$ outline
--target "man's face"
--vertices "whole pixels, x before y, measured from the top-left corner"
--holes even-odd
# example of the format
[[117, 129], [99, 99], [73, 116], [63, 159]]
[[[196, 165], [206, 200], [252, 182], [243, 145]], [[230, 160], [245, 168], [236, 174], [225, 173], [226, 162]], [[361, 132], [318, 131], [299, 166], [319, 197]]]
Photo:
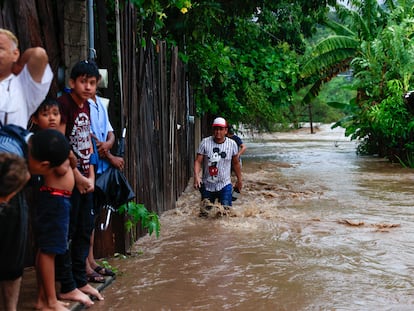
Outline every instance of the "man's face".
[[223, 127], [214, 126], [213, 129], [213, 135], [215, 139], [216, 142], [220, 142], [224, 141], [225, 137], [227, 133], [227, 128]]
[[95, 95], [97, 86], [97, 81], [96, 77], [88, 77], [85, 75], [83, 76], [79, 76], [76, 80], [70, 79], [69, 83], [72, 90], [72, 94], [84, 101], [88, 99], [93, 97]]
[[4, 34], [0, 34], [0, 80], [3, 78], [7, 77], [11, 72], [13, 65], [13, 63], [17, 61], [19, 57], [19, 51], [15, 46], [11, 40]]

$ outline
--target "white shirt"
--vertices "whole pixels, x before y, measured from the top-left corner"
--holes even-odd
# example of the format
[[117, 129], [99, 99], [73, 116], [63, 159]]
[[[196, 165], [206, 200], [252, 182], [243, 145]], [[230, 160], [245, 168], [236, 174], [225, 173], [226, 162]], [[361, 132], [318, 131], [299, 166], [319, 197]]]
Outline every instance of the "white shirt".
[[48, 63], [41, 81], [40, 83], [33, 80], [28, 70], [27, 65], [25, 65], [22, 71], [17, 76], [12, 74], [7, 78], [0, 82], [0, 121], [4, 124], [15, 124], [20, 126], [26, 128], [28, 121], [30, 117], [45, 98], [49, 90], [53, 77], [53, 73]]
[[[91, 129], [92, 133], [95, 134], [99, 141], [106, 142], [107, 138], [109, 132], [113, 132], [113, 128], [110, 122], [107, 110], [103, 102], [101, 97], [96, 96], [96, 102], [91, 99], [88, 100], [90, 107]], [[99, 158], [97, 163], [95, 164], [97, 173], [102, 174], [110, 165], [108, 161], [104, 159]]]
[[203, 176], [202, 180], [206, 190], [214, 192], [219, 191], [225, 186], [231, 183], [231, 165], [233, 156], [237, 155], [238, 151], [238, 147], [235, 141], [226, 137], [224, 142], [220, 144], [216, 143], [213, 136], [209, 136], [201, 141], [199, 148], [197, 153], [203, 155]]

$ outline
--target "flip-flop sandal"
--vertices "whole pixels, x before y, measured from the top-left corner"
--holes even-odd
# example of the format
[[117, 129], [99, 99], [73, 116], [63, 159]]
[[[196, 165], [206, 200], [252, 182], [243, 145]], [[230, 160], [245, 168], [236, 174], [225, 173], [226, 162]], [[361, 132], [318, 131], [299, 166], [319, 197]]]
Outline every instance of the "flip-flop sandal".
[[85, 275], [87, 276], [87, 280], [88, 282], [99, 283], [105, 283], [105, 277], [100, 274], [96, 272], [94, 272], [90, 274]]
[[111, 276], [111, 277], [115, 276], [115, 273], [111, 270], [110, 269], [99, 266], [98, 266], [93, 270], [96, 272], [101, 275], [106, 276]]

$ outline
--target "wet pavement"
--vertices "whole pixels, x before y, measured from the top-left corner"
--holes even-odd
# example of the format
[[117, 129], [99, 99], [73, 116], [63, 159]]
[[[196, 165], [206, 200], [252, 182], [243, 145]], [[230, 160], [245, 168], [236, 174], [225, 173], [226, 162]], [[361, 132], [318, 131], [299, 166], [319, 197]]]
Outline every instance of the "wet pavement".
[[[22, 311], [35, 310], [34, 306], [37, 298], [37, 288], [36, 273], [34, 267], [29, 267], [25, 269], [22, 282], [20, 293], [19, 302], [17, 310]], [[101, 292], [116, 279], [108, 276], [105, 279], [105, 283], [88, 283], [94, 287]], [[80, 303], [67, 301], [71, 304], [68, 308], [72, 311], [78, 311], [86, 308]]]

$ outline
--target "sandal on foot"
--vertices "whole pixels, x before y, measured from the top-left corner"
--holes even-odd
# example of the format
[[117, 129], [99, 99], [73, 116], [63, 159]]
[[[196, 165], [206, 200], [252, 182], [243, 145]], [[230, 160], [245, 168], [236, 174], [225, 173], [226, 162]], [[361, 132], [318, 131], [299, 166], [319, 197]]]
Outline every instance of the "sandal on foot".
[[115, 276], [115, 273], [111, 270], [110, 269], [99, 266], [98, 266], [93, 270], [96, 272], [101, 275], [106, 276], [111, 276], [111, 277]]
[[87, 274], [87, 280], [88, 282], [99, 283], [105, 283], [105, 277], [100, 274], [96, 272], [92, 272], [94, 273]]

